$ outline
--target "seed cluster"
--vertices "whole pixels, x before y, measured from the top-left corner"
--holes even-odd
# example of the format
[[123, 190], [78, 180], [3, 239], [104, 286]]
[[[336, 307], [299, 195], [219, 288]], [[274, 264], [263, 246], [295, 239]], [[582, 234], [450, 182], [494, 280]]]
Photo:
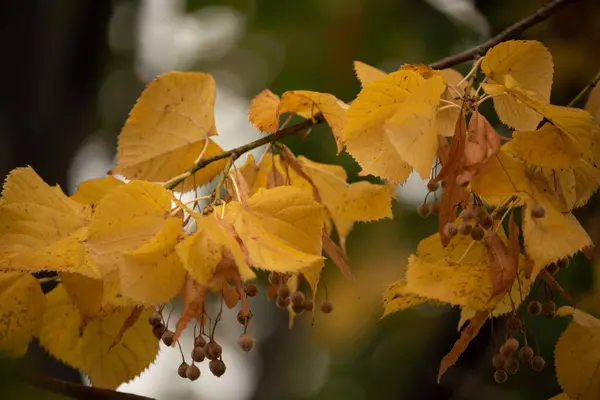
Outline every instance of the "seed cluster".
[[498, 383], [503, 383], [507, 381], [509, 375], [515, 375], [519, 370], [521, 363], [525, 364], [529, 363], [533, 371], [541, 371], [545, 366], [545, 360], [539, 355], [535, 355], [533, 348], [528, 345], [526, 339], [524, 346], [519, 348], [520, 344], [518, 340], [514, 337], [509, 337], [499, 348], [497, 353], [492, 356], [492, 364], [495, 369], [494, 376], [494, 380]]

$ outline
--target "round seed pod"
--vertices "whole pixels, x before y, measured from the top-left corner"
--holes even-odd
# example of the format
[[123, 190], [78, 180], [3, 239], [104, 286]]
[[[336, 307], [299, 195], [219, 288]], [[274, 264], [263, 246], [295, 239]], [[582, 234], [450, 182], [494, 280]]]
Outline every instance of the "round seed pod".
[[294, 305], [298, 306], [302, 306], [304, 305], [305, 297], [304, 293], [301, 291], [297, 291], [293, 293], [291, 297], [291, 303]]
[[460, 218], [464, 221], [469, 221], [473, 219], [475, 219], [475, 214], [472, 209], [466, 208], [462, 210], [460, 214]]
[[290, 298], [285, 298], [277, 297], [276, 300], [276, 306], [281, 309], [286, 309], [289, 307], [290, 303]]
[[429, 207], [426, 203], [423, 203], [419, 205], [417, 209], [417, 213], [421, 218], [425, 218], [429, 216], [430, 212]]
[[171, 346], [173, 343], [175, 335], [175, 333], [171, 331], [167, 330], [163, 333], [161, 339], [166, 346]]
[[481, 214], [480, 213], [479, 219], [478, 217], [479, 223], [483, 229], [488, 229], [492, 228], [493, 224], [493, 220], [491, 216], [486, 212]]
[[153, 327], [153, 334], [156, 338], [160, 340], [162, 337], [162, 336], [166, 330], [166, 328], [162, 323]]
[[439, 183], [433, 180], [429, 180], [427, 183], [427, 188], [429, 192], [433, 192], [437, 190], [439, 187]]
[[249, 297], [255, 297], [258, 293], [258, 288], [256, 284], [250, 283], [246, 285], [246, 295]]
[[509, 330], [513, 331], [517, 331], [521, 330], [522, 326], [522, 321], [520, 318], [517, 314], [513, 314], [508, 320], [507, 327], [508, 325]]
[[508, 339], [507, 340], [504, 344], [511, 352], [515, 352], [519, 347], [519, 342], [516, 338], [512, 337]]
[[186, 362], [182, 362], [178, 368], [178, 375], [183, 378], [187, 378], [186, 371], [189, 366]]
[[302, 314], [305, 310], [305, 306], [303, 302], [302, 304], [292, 304], [292, 309], [293, 311], [297, 316]]
[[541, 356], [534, 356], [531, 361], [531, 366], [533, 370], [538, 372], [543, 370], [545, 367], [546, 362], [545, 361]]
[[499, 369], [503, 367], [505, 363], [506, 359], [504, 356], [498, 353], [492, 357], [492, 363], [494, 367], [494, 368]]
[[462, 221], [458, 228], [458, 233], [464, 236], [468, 235], [471, 233], [472, 229], [472, 225], [465, 221]]
[[542, 310], [542, 306], [540, 302], [536, 300], [531, 300], [527, 306], [527, 310], [530, 315], [535, 316], [539, 315]]
[[444, 232], [448, 237], [452, 237], [456, 235], [458, 231], [456, 224], [452, 222], [448, 222], [444, 227]]
[[495, 371], [494, 375], [494, 379], [497, 383], [501, 384], [506, 382], [508, 377], [507, 372], [501, 369], [499, 369]]
[[209, 362], [209, 368], [213, 375], [217, 377], [221, 377], [225, 372], [226, 370], [226, 366], [223, 361], [218, 359], [214, 359]]
[[484, 230], [481, 226], [477, 225], [478, 226], [473, 227], [470, 234], [472, 239], [476, 241], [480, 241], [484, 238], [485, 234]]
[[243, 333], [238, 339], [238, 344], [245, 352], [249, 352], [250, 351], [254, 348], [255, 342], [254, 338], [250, 335], [246, 333]]
[[200, 376], [201, 373], [199, 369], [196, 365], [192, 364], [187, 368], [186, 373], [187, 378], [191, 381], [193, 381], [197, 380]]
[[546, 211], [545, 207], [541, 204], [538, 203], [533, 206], [531, 210], [531, 216], [534, 218], [542, 218], [546, 215]]
[[312, 311], [314, 307], [313, 299], [307, 298], [304, 303], [304, 307], [305, 311]]
[[237, 320], [240, 324], [245, 326], [247, 322], [248, 320], [249, 322], [250, 317], [249, 315], [245, 316], [242, 310], [240, 310], [237, 315]]
[[547, 300], [542, 303], [542, 314], [548, 318], [554, 318], [556, 310], [556, 304], [551, 300]]
[[154, 327], [162, 324], [162, 318], [161, 314], [155, 311], [149, 315], [148, 320], [149, 324]]
[[557, 266], [561, 269], [563, 269], [567, 268], [569, 263], [569, 259], [567, 258], [563, 258], [565, 259], [561, 259], [556, 262]]
[[271, 285], [278, 285], [282, 283], [283, 279], [281, 274], [277, 272], [271, 272], [269, 275], [268, 280]]
[[326, 314], [328, 314], [332, 312], [334, 307], [333, 308], [333, 304], [329, 299], [325, 299], [321, 304], [321, 311]]
[[204, 347], [207, 343], [205, 339], [202, 335], [198, 335], [194, 340], [194, 346], [204, 348]]
[[518, 360], [514, 357], [509, 357], [506, 361], [504, 365], [504, 369], [508, 374], [512, 375], [516, 374], [519, 368], [519, 364]]
[[222, 354], [222, 346], [217, 343], [213, 341], [210, 342], [205, 345], [204, 350], [204, 352], [207, 359], [213, 360], [218, 359]]
[[204, 361], [205, 357], [205, 353], [203, 348], [201, 347], [194, 347], [194, 348], [191, 353], [191, 357], [194, 362], [200, 362]]
[[545, 267], [545, 269], [549, 274], [553, 275], [557, 273], [559, 269], [558, 265], [555, 263], [551, 263]]
[[528, 346], [525, 346], [520, 349], [519, 348], [518, 355], [519, 359], [523, 362], [527, 362], [531, 361], [534, 355], [534, 352], [532, 348]]
[[430, 214], [434, 215], [438, 215], [439, 213], [440, 208], [440, 204], [437, 200], [436, 202], [433, 202], [429, 207]]
[[290, 297], [291, 296], [291, 292], [289, 288], [286, 284], [280, 284], [277, 291], [277, 296], [280, 298], [286, 299]]

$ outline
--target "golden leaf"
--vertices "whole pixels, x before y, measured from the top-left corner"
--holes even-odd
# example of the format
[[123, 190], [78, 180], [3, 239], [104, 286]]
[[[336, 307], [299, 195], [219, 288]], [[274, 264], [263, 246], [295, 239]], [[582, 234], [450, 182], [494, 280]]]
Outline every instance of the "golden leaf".
[[[221, 153], [222, 149], [208, 137], [216, 134], [214, 117], [215, 82], [211, 75], [196, 72], [169, 72], [154, 79], [146, 88], [131, 111], [128, 119], [120, 134], [117, 157], [117, 166], [110, 173], [120, 174], [129, 179], [134, 179], [163, 182], [184, 172], [191, 167], [201, 153], [205, 158]], [[226, 160], [220, 160], [203, 168], [185, 180], [180, 190], [186, 191], [207, 183], [215, 177], [224, 167]]]
[[383, 301], [384, 310], [382, 318], [392, 313], [406, 309], [429, 301], [429, 299], [424, 297], [419, 296], [406, 290], [406, 281], [402, 279], [391, 284], [391, 285], [385, 289]]
[[580, 310], [565, 306], [556, 311], [558, 316], [573, 316], [572, 321], [556, 343], [555, 352], [555, 360], [556, 374], [561, 387], [568, 398], [582, 400], [594, 400], [600, 398], [600, 321], [592, 316]]
[[[481, 65], [482, 70], [487, 75], [488, 83], [507, 86], [507, 76], [517, 81], [524, 90], [532, 92], [544, 102], [548, 103], [550, 99], [550, 94], [553, 76], [553, 61], [550, 53], [539, 41], [511, 40], [499, 44], [488, 50]], [[533, 130], [541, 120], [541, 116], [536, 113], [507, 94], [494, 97], [494, 106], [501, 121], [511, 127], [522, 130]], [[484, 85], [484, 90], [491, 95], [496, 94], [488, 91], [488, 86]]]
[[388, 74], [374, 67], [359, 61], [354, 61], [353, 65], [355, 74], [363, 87], [370, 82], [382, 79]]
[[462, 103], [460, 96], [464, 93], [467, 83], [463, 78], [462, 74], [455, 70], [449, 68], [438, 71], [445, 79], [447, 86], [446, 90], [441, 98], [455, 104], [457, 107], [446, 107], [448, 104], [443, 105], [441, 110], [438, 111], [437, 118], [439, 135], [447, 137], [454, 135], [456, 123], [461, 113]]
[[280, 100], [278, 96], [274, 94], [268, 89], [264, 89], [251, 100], [249, 108], [249, 120], [259, 131], [273, 133], [278, 130], [279, 120], [279, 110]]
[[268, 270], [282, 272], [294, 272], [306, 267], [323, 262], [321, 255], [322, 247], [321, 233], [325, 222], [325, 211], [323, 207], [312, 199], [311, 195], [300, 189], [293, 187], [284, 186], [271, 189], [261, 189], [249, 199], [246, 207], [242, 208], [240, 204], [233, 202], [228, 204], [227, 208], [238, 207], [237, 215], [232, 218], [235, 229], [242, 241], [254, 266]]
[[101, 178], [88, 180], [79, 184], [77, 190], [70, 198], [84, 205], [91, 205], [97, 202], [109, 192], [118, 186], [125, 184], [124, 182], [111, 176]]
[[0, 267], [30, 271], [53, 270], [79, 273], [92, 277], [98, 277], [98, 271], [86, 262], [86, 252], [83, 243], [86, 233], [84, 228], [89, 219], [90, 209], [69, 198], [57, 187], [49, 187], [30, 167], [14, 169], [7, 178], [0, 203]]
[[596, 123], [600, 124], [600, 85], [597, 84], [591, 91], [589, 95], [584, 108], [594, 117]]
[[0, 354], [15, 356], [24, 356], [31, 340], [39, 334], [46, 300], [36, 279], [30, 273], [10, 272], [0, 272]]
[[122, 339], [109, 351], [110, 346], [115, 340], [121, 328], [131, 313], [132, 307], [118, 309], [110, 313], [99, 315], [89, 320], [84, 320], [64, 289], [58, 285], [47, 297], [47, 305], [40, 336], [40, 342], [52, 355], [73, 367], [81, 370], [88, 375], [94, 386], [104, 388], [113, 389], [137, 376], [154, 360], [158, 351], [158, 343], [147, 323], [147, 318], [152, 310], [146, 308], [140, 317], [123, 335]]

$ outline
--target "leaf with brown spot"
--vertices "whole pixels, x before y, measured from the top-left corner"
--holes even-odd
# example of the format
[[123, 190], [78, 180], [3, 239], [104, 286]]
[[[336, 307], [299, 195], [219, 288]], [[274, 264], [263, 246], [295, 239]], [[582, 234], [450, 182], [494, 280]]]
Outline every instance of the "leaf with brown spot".
[[442, 359], [438, 375], [438, 383], [439, 383], [443, 375], [450, 367], [454, 365], [459, 358], [466, 349], [471, 340], [477, 335], [479, 331], [485, 323], [489, 315], [489, 311], [477, 311], [475, 315], [466, 327], [461, 333], [460, 338], [455, 343], [453, 347], [447, 355]]
[[508, 251], [514, 263], [518, 264], [520, 252], [520, 248], [519, 235], [520, 231], [518, 226], [514, 220], [514, 213], [511, 213], [508, 224]]
[[[440, 157], [442, 161], [442, 168], [433, 180], [437, 182], [441, 181], [455, 170], [460, 168], [460, 160], [464, 152], [466, 131], [466, 123], [463, 112], [461, 112], [455, 126], [455, 133], [448, 151], [442, 150], [437, 153], [442, 153]], [[439, 141], [443, 140], [446, 141], [444, 138], [440, 138]]]
[[208, 289], [208, 286], [199, 284], [188, 274], [186, 280], [183, 290], [182, 296], [184, 305], [184, 308], [182, 313], [176, 324], [176, 330], [173, 345], [177, 342], [183, 331], [192, 319], [196, 319], [202, 325], [202, 319], [204, 304]]
[[343, 276], [348, 279], [353, 281], [354, 279], [349, 266], [348, 262], [348, 258], [344, 251], [338, 246], [333, 242], [325, 230], [323, 230], [322, 239], [323, 237], [323, 249], [330, 258], [339, 269]]
[[500, 136], [491, 125], [487, 119], [476, 110], [469, 122], [462, 158], [462, 166], [466, 171], [459, 175], [459, 184], [463, 185], [469, 182], [478, 172], [483, 163], [491, 157], [499, 152], [501, 146], [500, 141]]
[[573, 300], [570, 296], [564, 289], [548, 271], [544, 269], [540, 272], [539, 276], [550, 288], [555, 290], [559, 292], [561, 296], [567, 301], [572, 303]]
[[496, 232], [492, 231], [487, 231], [484, 238], [484, 242], [490, 262], [490, 276], [492, 284], [492, 297], [506, 292], [517, 276], [518, 258], [513, 260], [512, 255], [507, 246]]

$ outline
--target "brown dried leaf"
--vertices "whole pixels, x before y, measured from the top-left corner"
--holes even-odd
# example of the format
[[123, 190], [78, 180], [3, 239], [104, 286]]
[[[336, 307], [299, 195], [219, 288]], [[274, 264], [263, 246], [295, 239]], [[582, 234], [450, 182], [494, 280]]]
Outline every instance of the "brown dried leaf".
[[333, 242], [327, 233], [327, 232], [324, 228], [322, 236], [323, 245], [323, 249], [329, 257], [339, 269], [343, 276], [351, 281], [355, 280], [350, 270], [347, 256], [343, 250]]
[[469, 323], [461, 333], [460, 338], [455, 343], [453, 347], [447, 355], [442, 359], [438, 375], [438, 383], [439, 383], [443, 375], [450, 367], [454, 365], [459, 358], [466, 349], [471, 340], [477, 335], [479, 331], [485, 323], [489, 315], [489, 311], [477, 311]]
[[539, 276], [550, 288], [555, 290], [559, 292], [561, 296], [567, 301], [572, 303], [572, 300], [570, 296], [562, 287], [550, 273], [544, 269], [540, 272]]
[[234, 187], [232, 192], [234, 200], [238, 201], [245, 205], [247, 201], [250, 196], [250, 187], [243, 174], [240, 170], [234, 167], [230, 174], [233, 181], [232, 183]]
[[508, 224], [508, 251], [515, 265], [518, 265], [520, 252], [520, 248], [519, 235], [520, 231], [518, 226], [514, 220], [514, 213], [511, 213]]
[[442, 161], [442, 168], [434, 179], [434, 181], [438, 182], [442, 180], [452, 173], [457, 174], [456, 170], [461, 170], [461, 158], [464, 152], [466, 131], [466, 122], [462, 110], [455, 126], [455, 133], [452, 140], [449, 151], [440, 158]]
[[144, 310], [144, 307], [140, 305], [134, 307], [129, 315], [122, 325], [114, 339], [109, 347], [108, 352], [116, 345], [120, 342], [125, 332], [135, 324]]
[[192, 319], [196, 319], [202, 325], [202, 319], [204, 304], [208, 289], [208, 286], [199, 284], [188, 274], [184, 286], [182, 296], [183, 298], [184, 308], [182, 313], [176, 324], [176, 330], [173, 345], [177, 342], [183, 331]]
[[487, 119], [476, 110], [469, 122], [462, 160], [462, 165], [465, 171], [458, 176], [459, 184], [466, 184], [479, 172], [479, 168], [491, 157], [499, 152], [501, 145], [500, 140], [500, 136], [491, 125]]
[[506, 245], [497, 233], [492, 231], [487, 231], [484, 238], [484, 242], [488, 255], [490, 263], [490, 274], [492, 285], [492, 297], [506, 292], [516, 277], [518, 264], [518, 258], [513, 259], [511, 253]]
[[228, 283], [224, 282], [222, 286], [222, 296], [226, 306], [230, 309], [236, 306], [240, 298], [238, 291]]

